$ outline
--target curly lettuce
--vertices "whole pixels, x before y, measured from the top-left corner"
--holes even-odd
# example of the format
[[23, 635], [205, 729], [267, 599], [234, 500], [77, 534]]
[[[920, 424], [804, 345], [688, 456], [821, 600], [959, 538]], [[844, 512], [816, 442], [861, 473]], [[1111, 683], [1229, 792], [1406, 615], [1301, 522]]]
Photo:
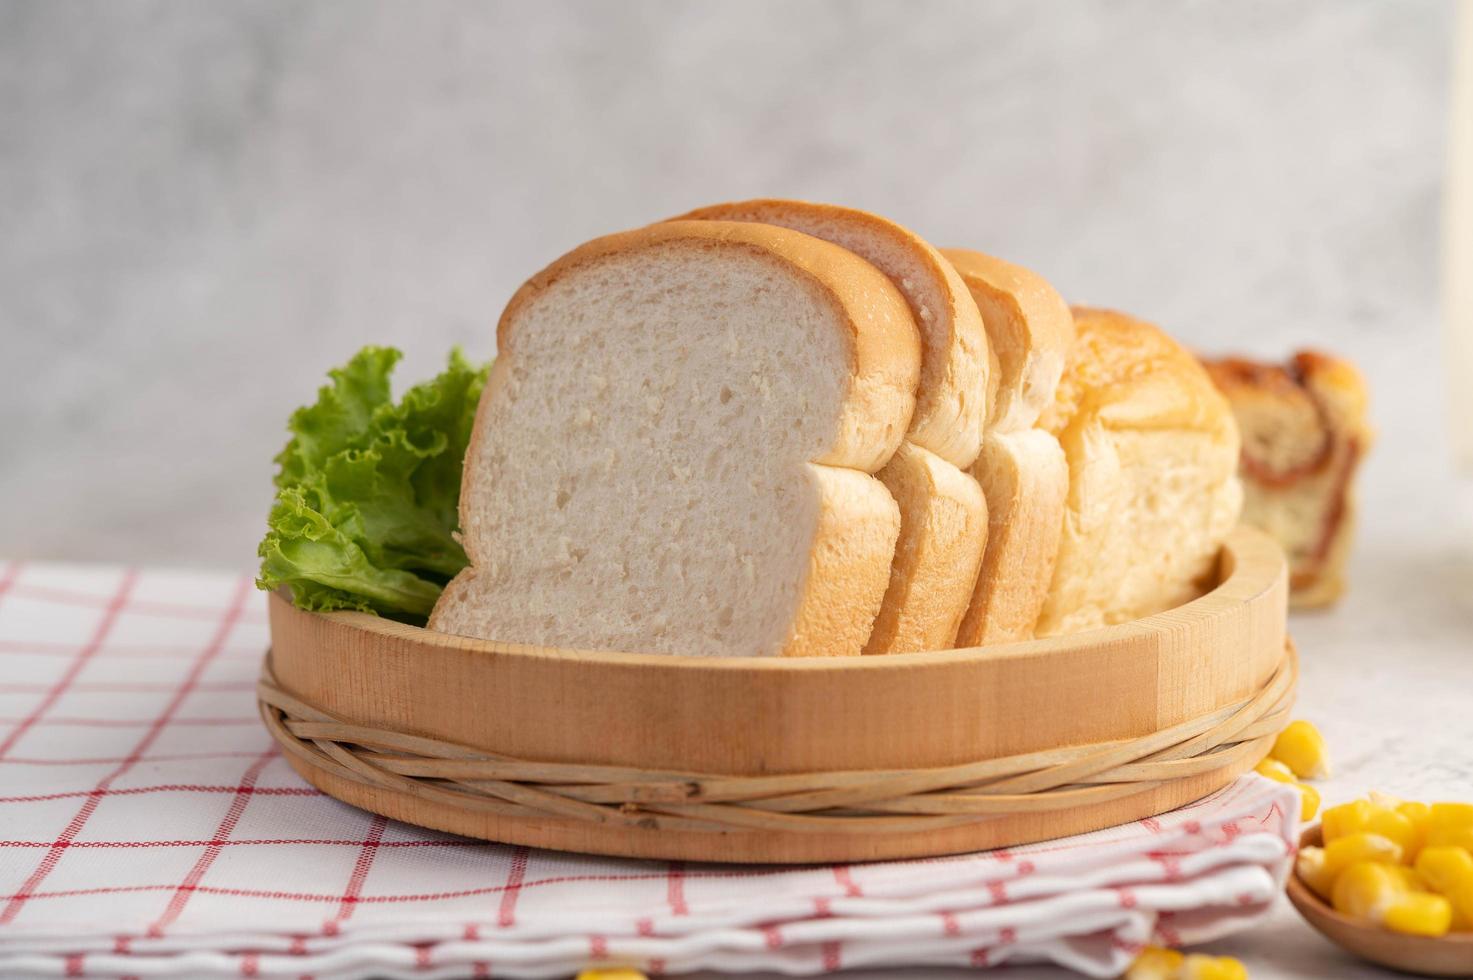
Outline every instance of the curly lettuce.
[[331, 383], [320, 388], [316, 402], [298, 409], [290, 418], [291, 440], [277, 457], [276, 496], [258, 553], [262, 561], [257, 586], [267, 591], [287, 587], [296, 606], [311, 610], [353, 609], [422, 625], [446, 583], [468, 563], [458, 539], [458, 502], [463, 462], [479, 398], [490, 365], [472, 366], [457, 349], [451, 352], [446, 370], [433, 379], [410, 388], [397, 403], [391, 399], [390, 374], [402, 355], [393, 348], [365, 347], [344, 366], [329, 372]]

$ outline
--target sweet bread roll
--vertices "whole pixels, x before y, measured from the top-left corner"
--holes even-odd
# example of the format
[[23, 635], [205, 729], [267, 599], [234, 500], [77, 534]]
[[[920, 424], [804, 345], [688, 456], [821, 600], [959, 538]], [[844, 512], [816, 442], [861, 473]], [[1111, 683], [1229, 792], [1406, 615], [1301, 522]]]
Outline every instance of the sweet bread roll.
[[1373, 438], [1366, 421], [1367, 391], [1360, 373], [1351, 363], [1320, 352], [1302, 351], [1284, 365], [1234, 358], [1204, 361], [1208, 371], [1231, 405], [1243, 439], [1239, 470], [1244, 486], [1243, 521], [1267, 531], [1282, 544], [1290, 563], [1291, 604], [1301, 607], [1324, 606], [1341, 596], [1356, 512], [1355, 473]]

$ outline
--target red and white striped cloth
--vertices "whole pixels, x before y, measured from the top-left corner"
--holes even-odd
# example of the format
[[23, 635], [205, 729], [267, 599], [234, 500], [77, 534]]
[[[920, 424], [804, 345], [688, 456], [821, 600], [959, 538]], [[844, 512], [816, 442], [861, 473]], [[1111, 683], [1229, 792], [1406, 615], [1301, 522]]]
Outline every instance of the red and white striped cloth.
[[1295, 836], [1297, 801], [1290, 788], [1252, 776], [1183, 811], [1103, 832], [1011, 850], [929, 860], [795, 869], [630, 861], [553, 853], [455, 838], [384, 820], [324, 797], [303, 783], [274, 751], [254, 712], [253, 685], [267, 637], [263, 598], [245, 577], [106, 567], [0, 564], [0, 976], [561, 977], [587, 965], [631, 965], [655, 975], [709, 969], [809, 974], [851, 967], [1053, 961], [1094, 976], [1117, 975], [1143, 943], [1191, 944], [1224, 935], [1258, 920], [1280, 890]]

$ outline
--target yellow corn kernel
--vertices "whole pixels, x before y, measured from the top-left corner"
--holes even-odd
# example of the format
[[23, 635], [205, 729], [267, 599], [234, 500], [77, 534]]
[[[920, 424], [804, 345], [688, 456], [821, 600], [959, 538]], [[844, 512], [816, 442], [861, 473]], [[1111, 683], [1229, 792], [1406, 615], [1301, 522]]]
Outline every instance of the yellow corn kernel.
[[1407, 892], [1427, 892], [1432, 891], [1421, 876], [1414, 868], [1404, 864], [1389, 865], [1400, 886]]
[[1419, 836], [1415, 827], [1410, 819], [1396, 810], [1375, 804], [1365, 800], [1359, 800], [1328, 809], [1322, 817], [1322, 832], [1327, 845], [1337, 839], [1357, 833], [1373, 833], [1391, 840], [1400, 845], [1404, 856], [1419, 844]]
[[1300, 880], [1314, 892], [1326, 901], [1330, 901], [1334, 883], [1334, 878], [1326, 873], [1325, 853], [1323, 848], [1315, 846], [1306, 846], [1301, 848], [1296, 859], [1295, 871]]
[[1379, 923], [1395, 900], [1405, 892], [1398, 877], [1389, 865], [1373, 861], [1358, 861], [1345, 868], [1336, 878], [1332, 896], [1332, 905], [1338, 912]]
[[1255, 772], [1278, 782], [1291, 784], [1296, 782], [1296, 777], [1286, 764], [1270, 756], [1266, 756], [1255, 767]]
[[1431, 889], [1440, 894], [1449, 895], [1458, 884], [1464, 881], [1473, 881], [1473, 855], [1463, 848], [1449, 845], [1437, 845], [1424, 848], [1415, 859], [1415, 869]]
[[1401, 862], [1402, 850], [1399, 844], [1383, 836], [1367, 832], [1358, 832], [1332, 841], [1324, 847], [1325, 873], [1333, 880], [1352, 865], [1361, 862], [1395, 865]]
[[1148, 946], [1139, 955], [1124, 975], [1124, 980], [1175, 980], [1179, 977], [1184, 957], [1182, 953], [1174, 949]]
[[1355, 800], [1350, 802], [1327, 808], [1321, 817], [1322, 835], [1326, 844], [1340, 838], [1364, 829], [1372, 804], [1366, 800]]
[[1430, 808], [1427, 822], [1426, 841], [1427, 846], [1454, 845], [1473, 851], [1473, 804], [1465, 803], [1433, 803]]
[[1473, 825], [1473, 803], [1461, 802], [1433, 802], [1429, 808], [1429, 815], [1435, 823], [1450, 824], [1460, 826], [1466, 826]]
[[1464, 880], [1454, 885], [1445, 895], [1450, 901], [1453, 912], [1453, 922], [1452, 929], [1458, 931], [1473, 931], [1473, 880]]
[[1452, 918], [1452, 908], [1448, 899], [1441, 895], [1425, 892], [1413, 892], [1400, 895], [1385, 912], [1384, 925], [1392, 931], [1413, 935], [1436, 937], [1444, 935], [1449, 931]]
[[1215, 957], [1203, 954], [1190, 954], [1185, 957], [1180, 974], [1181, 980], [1248, 980], [1248, 974], [1245, 966], [1239, 961], [1231, 957]]
[[1297, 782], [1293, 784], [1299, 792], [1301, 799], [1301, 820], [1306, 822], [1313, 819], [1318, 811], [1321, 801], [1320, 793], [1313, 787], [1306, 783]]
[[1301, 779], [1321, 778], [1329, 775], [1328, 751], [1324, 738], [1314, 725], [1304, 720], [1298, 720], [1292, 722], [1279, 733], [1269, 754], [1287, 765]]
[[575, 980], [650, 980], [645, 974], [632, 968], [624, 967], [615, 967], [613, 968], [594, 968], [586, 969], [578, 973]]
[[1372, 805], [1367, 815], [1367, 821], [1364, 830], [1392, 840], [1401, 847], [1404, 856], [1417, 844], [1418, 836], [1415, 828], [1409, 819], [1397, 811]]
[[1415, 837], [1413, 848], [1407, 855], [1408, 860], [1412, 860], [1425, 844], [1430, 820], [1430, 806], [1426, 803], [1414, 801], [1406, 801], [1396, 805], [1394, 809], [1410, 821], [1414, 829]]

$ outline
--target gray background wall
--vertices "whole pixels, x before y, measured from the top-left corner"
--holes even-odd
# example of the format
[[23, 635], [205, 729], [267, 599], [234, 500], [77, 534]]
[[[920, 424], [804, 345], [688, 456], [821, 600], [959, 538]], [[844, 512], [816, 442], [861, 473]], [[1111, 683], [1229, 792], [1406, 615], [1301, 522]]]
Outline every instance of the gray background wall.
[[1453, 3], [1423, 2], [1017, 2], [485, 3], [0, 3], [0, 554], [250, 566], [287, 412], [310, 396], [325, 370], [369, 340], [407, 349], [406, 379], [429, 372], [454, 342], [485, 358], [500, 305], [523, 278], [581, 240], [720, 199], [759, 195], [803, 196], [874, 208], [941, 243], [978, 246], [1040, 269], [1073, 300], [1115, 305], [1155, 319], [1199, 348], [1277, 355], [1309, 342], [1352, 354], [1371, 375], [1382, 438], [1369, 473], [1367, 535], [1388, 541], [1412, 528], [1407, 499], [1447, 462], [1437, 303], [1437, 237]]

